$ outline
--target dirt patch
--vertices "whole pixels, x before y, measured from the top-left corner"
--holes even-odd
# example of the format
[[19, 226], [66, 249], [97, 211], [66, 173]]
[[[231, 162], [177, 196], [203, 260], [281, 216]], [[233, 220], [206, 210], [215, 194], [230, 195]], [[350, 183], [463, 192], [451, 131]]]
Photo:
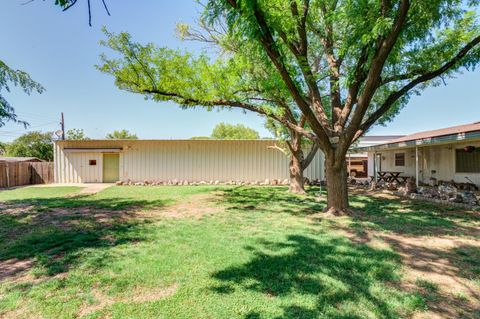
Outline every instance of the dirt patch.
[[149, 289], [138, 287], [134, 289], [132, 295], [128, 297], [112, 297], [105, 294], [97, 290], [92, 291], [92, 295], [95, 301], [94, 303], [87, 303], [83, 304], [80, 310], [77, 315], [80, 318], [88, 315], [94, 312], [100, 311], [105, 308], [115, 303], [121, 302], [126, 303], [137, 303], [152, 302], [174, 295], [178, 288], [178, 284], [174, 284], [167, 287], [161, 287], [157, 288]]
[[0, 282], [8, 278], [12, 278], [20, 275], [26, 271], [30, 269], [33, 263], [31, 260], [21, 260], [14, 258], [6, 260], [0, 260]]
[[197, 219], [223, 211], [223, 208], [216, 204], [220, 195], [215, 193], [209, 193], [207, 194], [199, 194], [191, 196], [181, 199], [178, 203], [160, 210], [153, 210], [147, 213], [157, 216], [162, 217], [178, 219], [189, 218], [193, 218]]
[[[416, 319], [477, 318], [480, 314], [480, 287], [466, 276], [464, 267], [469, 267], [459, 263], [456, 249], [466, 247], [480, 251], [480, 240], [451, 236], [430, 237], [426, 236], [409, 236], [402, 234], [387, 233], [371, 230], [364, 230], [356, 232], [346, 227], [341, 227], [336, 230], [354, 242], [360, 244], [364, 244], [376, 249], [391, 248], [401, 256], [404, 274], [402, 284], [404, 289], [412, 291], [421, 291], [423, 295], [428, 295], [426, 299], [429, 311], [417, 313], [412, 317]], [[428, 291], [420, 283], [425, 283], [435, 291]]]
[[379, 199], [394, 199], [396, 200], [401, 198], [395, 195], [394, 195], [389, 192], [385, 192], [381, 190], [372, 190], [355, 187], [349, 187], [349, 195], [367, 196]]
[[141, 303], [146, 302], [150, 302], [154, 301], [174, 295], [178, 288], [178, 284], [174, 284], [168, 287], [159, 288], [155, 288], [148, 290], [144, 288], [139, 288], [135, 289], [132, 298], [125, 300], [126, 301], [137, 302]]

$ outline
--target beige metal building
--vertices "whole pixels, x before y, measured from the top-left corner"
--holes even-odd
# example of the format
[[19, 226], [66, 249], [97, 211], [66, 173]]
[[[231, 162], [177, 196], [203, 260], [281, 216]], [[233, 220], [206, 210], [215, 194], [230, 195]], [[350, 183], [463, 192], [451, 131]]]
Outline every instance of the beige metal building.
[[[210, 181], [263, 181], [267, 179], [274, 179], [281, 180], [289, 178], [288, 164], [290, 159], [277, 149], [272, 148], [277, 141], [271, 140], [74, 140], [66, 141], [56, 141], [54, 146], [55, 178], [55, 183], [94, 183], [122, 181], [147, 181], [165, 182], [172, 180], [179, 180], [191, 182]], [[319, 151], [305, 172], [305, 176], [311, 179], [323, 179], [323, 154]]]
[[417, 182], [427, 182], [432, 178], [445, 181], [454, 181], [458, 183], [472, 182], [480, 186], [480, 122], [417, 133], [402, 137], [384, 144], [363, 148], [362, 150], [368, 152], [369, 160], [374, 166], [373, 172], [369, 175], [376, 176], [378, 172], [397, 172], [404, 176], [416, 177]]

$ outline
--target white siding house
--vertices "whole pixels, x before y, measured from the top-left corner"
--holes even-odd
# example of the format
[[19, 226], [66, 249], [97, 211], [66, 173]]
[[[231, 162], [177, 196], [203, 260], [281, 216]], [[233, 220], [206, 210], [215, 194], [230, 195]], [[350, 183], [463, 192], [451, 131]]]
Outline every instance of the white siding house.
[[[80, 140], [56, 141], [54, 146], [55, 156], [55, 183], [92, 183], [113, 182], [117, 180], [126, 181], [151, 181], [166, 182], [173, 179], [191, 182], [210, 181], [263, 181], [267, 179], [274, 179], [281, 180], [289, 178], [289, 158], [277, 149], [272, 148], [277, 141], [271, 140]], [[319, 151], [310, 165], [305, 172], [305, 176], [311, 179], [323, 179], [323, 154]]]
[[373, 163], [374, 167], [372, 175], [376, 175], [377, 171], [392, 172], [401, 172], [402, 176], [416, 177], [417, 181], [426, 182], [432, 178], [445, 181], [454, 181], [458, 183], [472, 182], [480, 186], [480, 122], [457, 126], [437, 130], [415, 133], [383, 144], [360, 149], [360, 151], [368, 151], [369, 163]]

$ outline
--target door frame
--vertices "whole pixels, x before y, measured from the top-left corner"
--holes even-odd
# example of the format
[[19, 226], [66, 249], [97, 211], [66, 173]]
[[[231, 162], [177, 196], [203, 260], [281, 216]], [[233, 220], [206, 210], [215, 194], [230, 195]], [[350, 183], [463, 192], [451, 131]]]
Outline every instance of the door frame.
[[[120, 154], [118, 153], [102, 153], [102, 183], [114, 183], [120, 179]], [[118, 165], [117, 177], [115, 181], [111, 182], [107, 181], [105, 181], [105, 155], [110, 156], [115, 156], [117, 157]]]

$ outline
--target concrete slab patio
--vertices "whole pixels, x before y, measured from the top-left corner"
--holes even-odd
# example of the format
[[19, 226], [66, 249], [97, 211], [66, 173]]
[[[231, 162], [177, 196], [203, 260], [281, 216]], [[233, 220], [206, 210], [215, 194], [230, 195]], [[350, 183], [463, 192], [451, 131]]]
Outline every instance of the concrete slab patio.
[[58, 187], [71, 186], [80, 187], [83, 189], [77, 194], [88, 195], [95, 194], [101, 191], [114, 185], [113, 183], [58, 183], [54, 184], [49, 184], [33, 185], [30, 187]]

